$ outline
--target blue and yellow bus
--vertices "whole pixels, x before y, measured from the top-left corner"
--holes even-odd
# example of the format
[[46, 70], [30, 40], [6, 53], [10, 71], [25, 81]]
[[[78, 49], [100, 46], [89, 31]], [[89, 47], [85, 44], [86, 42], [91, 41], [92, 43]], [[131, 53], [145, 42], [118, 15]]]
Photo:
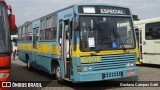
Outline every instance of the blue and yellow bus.
[[138, 54], [138, 49], [136, 39], [135, 31], [133, 26], [133, 22], [132, 15], [129, 8], [125, 7], [112, 5], [90, 4], [75, 4], [68, 7], [37, 19], [33, 21], [29, 21], [18, 27], [18, 55], [20, 60], [27, 63], [27, 69], [36, 68], [42, 70], [57, 77], [57, 81], [60, 82], [64, 80], [68, 80], [76, 83], [81, 82], [99, 81], [123, 78], [130, 78], [138, 76], [138, 70], [136, 66], [135, 67], [135, 62], [138, 57], [137, 52]]

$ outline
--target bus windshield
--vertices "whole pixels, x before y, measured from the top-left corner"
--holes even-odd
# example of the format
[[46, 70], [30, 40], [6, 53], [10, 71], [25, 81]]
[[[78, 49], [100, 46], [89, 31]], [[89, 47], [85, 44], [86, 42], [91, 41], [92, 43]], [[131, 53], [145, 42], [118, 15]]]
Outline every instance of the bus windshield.
[[6, 6], [4, 4], [0, 4], [0, 53], [9, 53], [11, 51], [10, 48], [11, 44], [10, 46], [10, 42], [9, 39], [10, 41], [10, 36], [8, 24], [8, 16]]
[[131, 22], [131, 18], [121, 17], [95, 17], [81, 16], [80, 19], [80, 47], [81, 51], [94, 51], [113, 50], [113, 49], [117, 50], [124, 49], [128, 49], [135, 48], [135, 41], [133, 31], [133, 26]]

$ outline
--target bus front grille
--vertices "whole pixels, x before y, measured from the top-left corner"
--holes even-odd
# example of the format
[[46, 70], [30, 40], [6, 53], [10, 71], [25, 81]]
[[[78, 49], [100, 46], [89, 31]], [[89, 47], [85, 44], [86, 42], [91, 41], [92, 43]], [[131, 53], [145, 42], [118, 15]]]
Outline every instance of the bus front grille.
[[101, 70], [107, 70], [112, 69], [125, 68], [126, 67], [126, 63], [132, 62], [131, 63], [135, 62], [136, 58], [136, 54], [121, 54], [119, 55], [112, 55], [102, 56], [101, 58], [101, 62], [95, 63], [93, 67], [94, 67], [94, 71]]

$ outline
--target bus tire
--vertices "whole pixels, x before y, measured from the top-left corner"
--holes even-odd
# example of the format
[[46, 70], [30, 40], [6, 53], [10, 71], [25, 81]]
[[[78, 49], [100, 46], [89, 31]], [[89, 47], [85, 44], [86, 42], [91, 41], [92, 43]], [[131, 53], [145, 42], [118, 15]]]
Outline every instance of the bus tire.
[[63, 80], [62, 79], [62, 74], [61, 69], [59, 65], [58, 64], [55, 70], [55, 72], [56, 78], [58, 83], [62, 84]]
[[32, 68], [29, 58], [27, 61], [27, 68], [30, 72], [32, 69]]

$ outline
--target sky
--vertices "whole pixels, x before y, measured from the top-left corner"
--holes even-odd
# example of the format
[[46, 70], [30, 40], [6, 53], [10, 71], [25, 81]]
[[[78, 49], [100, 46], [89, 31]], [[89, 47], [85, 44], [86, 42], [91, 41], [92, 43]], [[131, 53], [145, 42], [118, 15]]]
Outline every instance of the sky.
[[130, 8], [132, 13], [132, 14], [136, 14], [141, 19], [145, 19], [149, 18], [160, 17], [160, 0], [5, 0], [7, 4], [11, 5], [12, 7], [13, 12], [16, 16], [16, 22], [17, 26], [19, 26], [23, 24], [27, 21], [31, 21], [48, 14], [53, 12], [64, 8], [68, 6], [72, 5], [76, 3], [97, 3], [110, 4], [126, 6]]

